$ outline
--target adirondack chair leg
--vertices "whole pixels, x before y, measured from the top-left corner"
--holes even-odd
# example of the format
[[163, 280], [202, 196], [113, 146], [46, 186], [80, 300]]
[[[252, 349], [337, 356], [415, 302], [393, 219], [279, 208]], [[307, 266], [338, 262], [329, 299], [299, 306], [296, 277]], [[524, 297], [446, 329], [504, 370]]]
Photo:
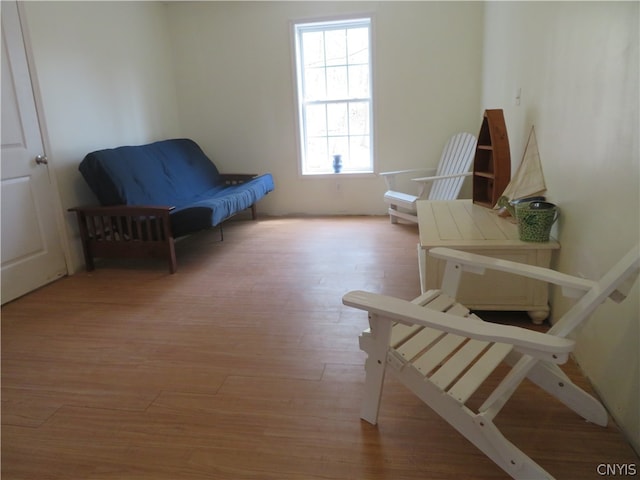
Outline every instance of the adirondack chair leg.
[[493, 422], [480, 415], [473, 417], [476, 428], [474, 433], [461, 431], [479, 449], [513, 478], [523, 480], [540, 479], [538, 480], [548, 479], [553, 480], [554, 477], [513, 444], [505, 438]]
[[464, 405], [455, 400], [452, 396], [445, 394], [431, 383], [427, 381], [414, 369], [408, 369], [398, 376], [402, 383], [420, 398], [441, 417], [514, 479], [531, 480], [553, 479], [554, 477], [535, 462], [506, 438], [492, 422], [492, 417], [483, 413], [476, 414]]
[[455, 298], [457, 294], [461, 279], [463, 271], [462, 265], [458, 263], [451, 261], [447, 261], [445, 267], [445, 271], [443, 277], [441, 288], [443, 292], [452, 297]]
[[[390, 205], [389, 208], [389, 212], [390, 222], [393, 224], [397, 224], [398, 222], [398, 218], [396, 214], [394, 213], [397, 212], [398, 207], [395, 205]], [[393, 210], [395, 212], [390, 212]]]
[[427, 252], [423, 249], [421, 247], [420, 243], [417, 244], [418, 261], [418, 265], [420, 284], [420, 289], [422, 295], [426, 292], [426, 258]]
[[600, 426], [606, 426], [608, 422], [608, 414], [602, 403], [573, 383], [561, 369], [557, 365], [541, 362], [531, 370], [526, 377], [555, 397], [565, 405], [581, 416], [586, 420]]
[[361, 408], [361, 418], [374, 425], [377, 423], [378, 416], [386, 368], [386, 358], [390, 340], [392, 323], [388, 320], [382, 319], [372, 314], [369, 319], [370, 325], [370, 331], [362, 334], [360, 338], [360, 346], [368, 355], [365, 365], [365, 369], [366, 375], [363, 402]]

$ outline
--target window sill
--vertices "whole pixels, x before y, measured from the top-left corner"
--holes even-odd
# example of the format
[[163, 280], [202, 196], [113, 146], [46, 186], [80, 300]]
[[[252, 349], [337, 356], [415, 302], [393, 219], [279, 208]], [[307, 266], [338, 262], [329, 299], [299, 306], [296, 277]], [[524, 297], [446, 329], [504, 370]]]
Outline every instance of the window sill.
[[308, 179], [323, 179], [340, 177], [359, 178], [373, 178], [378, 176], [373, 172], [342, 172], [338, 173], [328, 172], [327, 173], [309, 174], [300, 174], [299, 178], [307, 180]]

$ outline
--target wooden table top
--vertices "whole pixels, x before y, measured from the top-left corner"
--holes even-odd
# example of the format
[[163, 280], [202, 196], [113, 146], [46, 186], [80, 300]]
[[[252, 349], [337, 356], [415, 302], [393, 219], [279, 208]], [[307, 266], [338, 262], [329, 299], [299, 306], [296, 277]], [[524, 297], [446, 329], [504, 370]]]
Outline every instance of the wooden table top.
[[560, 245], [553, 237], [547, 242], [526, 242], [519, 239], [518, 227], [513, 217], [501, 218], [496, 211], [473, 203], [469, 200], [437, 201], [417, 201], [417, 207], [420, 243], [421, 247], [426, 249], [438, 246], [475, 248], [500, 247], [531, 249], [559, 249]]

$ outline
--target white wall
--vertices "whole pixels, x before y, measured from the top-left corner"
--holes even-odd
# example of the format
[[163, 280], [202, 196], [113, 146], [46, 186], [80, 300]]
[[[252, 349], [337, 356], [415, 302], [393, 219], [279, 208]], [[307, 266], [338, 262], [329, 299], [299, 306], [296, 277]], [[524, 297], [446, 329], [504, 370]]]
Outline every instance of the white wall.
[[[64, 209], [83, 204], [95, 204], [96, 200], [76, 170], [85, 153], [95, 150], [127, 144], [138, 144], [179, 135], [176, 94], [172, 66], [170, 62], [165, 6], [155, 2], [25, 2], [26, 20], [48, 134], [50, 168], [55, 170]], [[71, 270], [84, 266], [74, 216], [64, 211], [65, 225], [71, 239]]]
[[[508, 127], [514, 168], [519, 164], [531, 125], [535, 127], [549, 198], [561, 208], [558, 233], [562, 248], [555, 262], [561, 271], [597, 279], [639, 240], [640, 218], [639, 87], [639, 2], [492, 2], [486, 4], [484, 50], [483, 100], [484, 107], [503, 106]], [[622, 305], [608, 303], [595, 315], [579, 337], [576, 358], [638, 451], [640, 447], [639, 317], [638, 282], [630, 298]], [[553, 315], [555, 319], [573, 304], [554, 292]], [[520, 107], [514, 103], [516, 88], [522, 88]]]
[[303, 179], [298, 176], [290, 20], [319, 18], [340, 13], [373, 13], [375, 25], [375, 130], [378, 171], [435, 166], [448, 136], [463, 129], [476, 134], [481, 121], [480, 82], [482, 47], [482, 3], [452, 2], [173, 2], [168, 5], [173, 42], [182, 130], [192, 136], [225, 172], [272, 172], [277, 189], [260, 203], [259, 210], [272, 214], [382, 214], [387, 210], [383, 201], [384, 183], [380, 177], [339, 177]]

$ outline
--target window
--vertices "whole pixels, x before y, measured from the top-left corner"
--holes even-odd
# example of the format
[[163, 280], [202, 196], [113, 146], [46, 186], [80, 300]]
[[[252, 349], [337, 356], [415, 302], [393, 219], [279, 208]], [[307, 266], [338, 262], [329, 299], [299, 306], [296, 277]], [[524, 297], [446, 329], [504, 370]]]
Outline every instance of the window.
[[298, 117], [300, 133], [300, 162], [302, 175], [310, 175], [334, 173], [334, 156], [341, 155], [342, 173], [373, 173], [372, 125], [371, 50], [371, 18], [361, 18], [327, 22], [294, 24], [295, 38]]

